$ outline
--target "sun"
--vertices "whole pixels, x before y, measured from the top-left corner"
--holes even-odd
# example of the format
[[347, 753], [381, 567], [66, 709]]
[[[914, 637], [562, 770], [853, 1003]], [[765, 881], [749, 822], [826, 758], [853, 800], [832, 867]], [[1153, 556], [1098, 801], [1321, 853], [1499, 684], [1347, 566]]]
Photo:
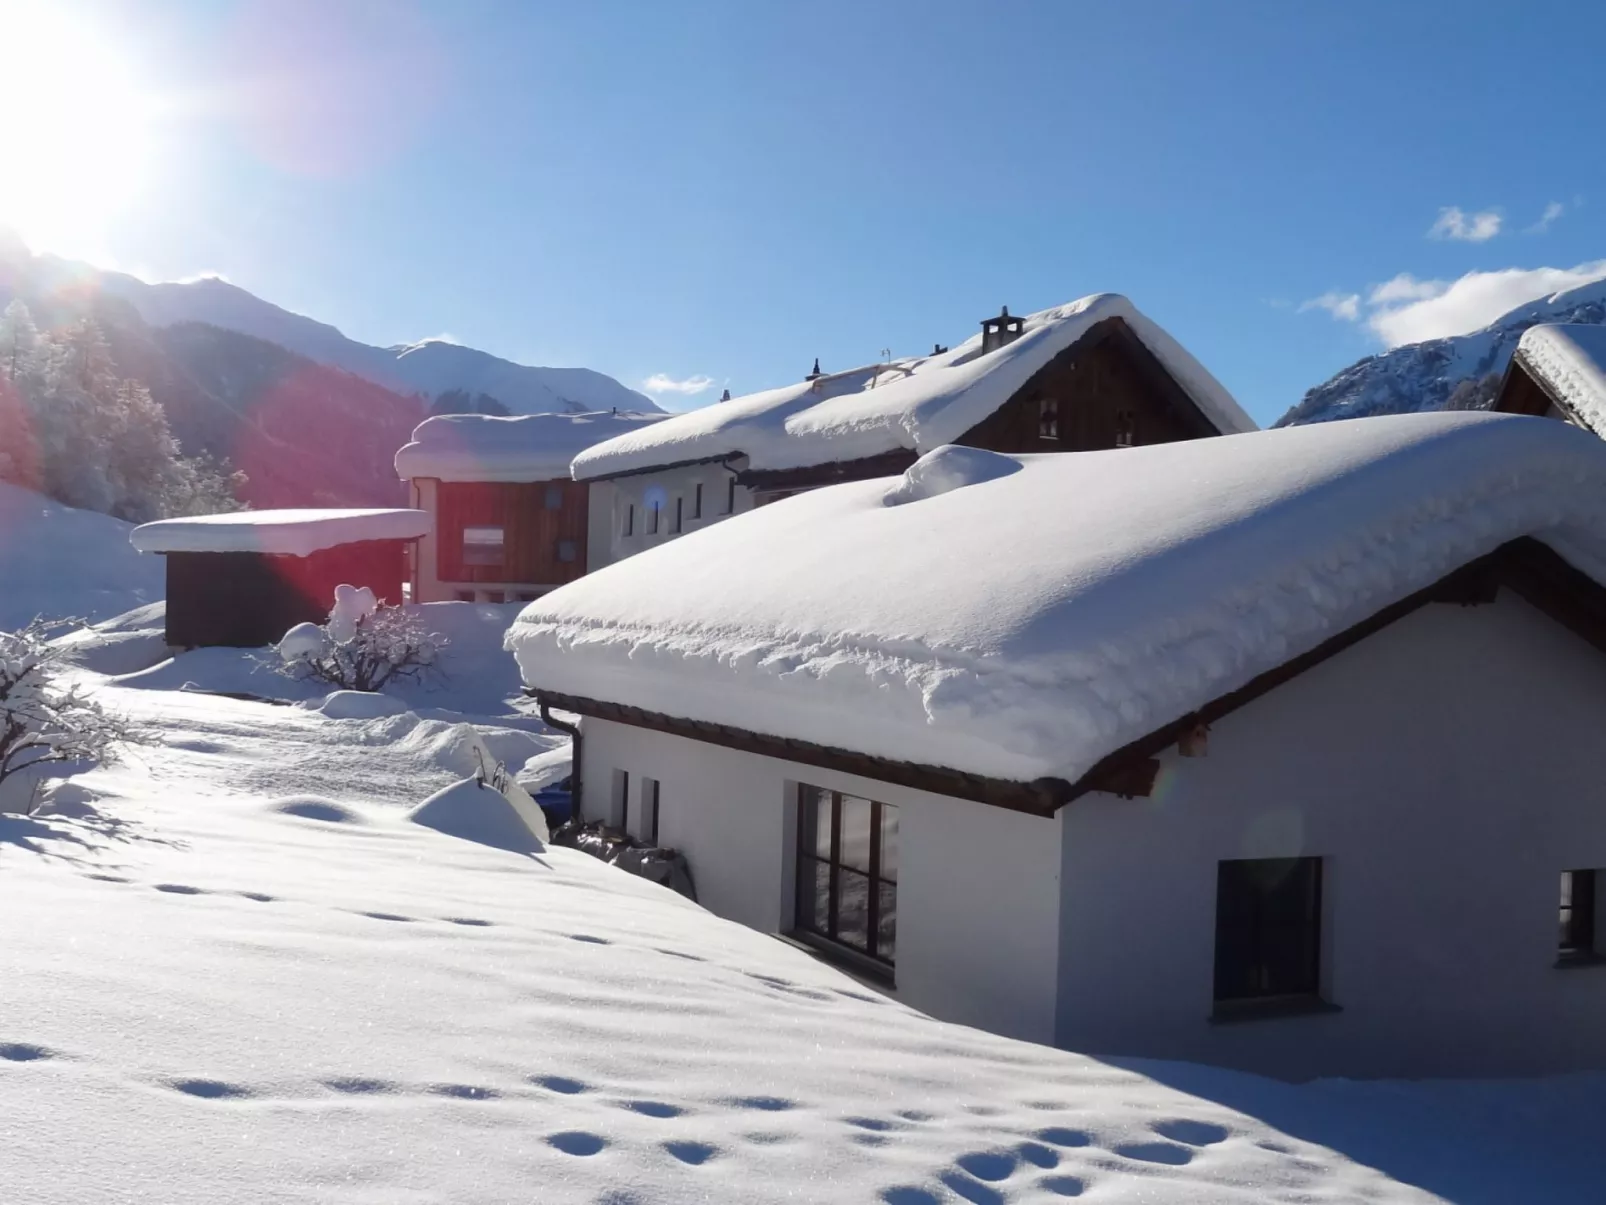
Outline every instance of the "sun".
[[133, 74], [124, 56], [88, 23], [63, 12], [65, 6], [51, 1], [0, 0], [0, 111], [8, 114], [5, 137], [0, 140], [0, 225], [13, 227], [31, 246], [69, 254], [99, 244], [147, 185], [153, 144], [154, 101]]

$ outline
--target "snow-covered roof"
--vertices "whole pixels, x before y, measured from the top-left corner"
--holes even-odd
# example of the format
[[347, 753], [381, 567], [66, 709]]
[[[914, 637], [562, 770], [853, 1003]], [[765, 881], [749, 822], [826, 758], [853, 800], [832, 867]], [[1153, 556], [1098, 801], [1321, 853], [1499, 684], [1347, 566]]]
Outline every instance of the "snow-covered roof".
[[206, 552], [210, 553], [245, 552], [305, 556], [341, 545], [363, 541], [415, 539], [429, 533], [433, 522], [429, 513], [423, 510], [391, 508], [362, 509], [291, 509], [247, 511], [162, 520], [135, 527], [128, 538], [137, 550], [148, 553]]
[[415, 428], [411, 441], [398, 450], [395, 459], [396, 472], [403, 479], [428, 477], [461, 482], [528, 482], [570, 478], [570, 465], [576, 455], [592, 445], [663, 420], [664, 414], [604, 411], [575, 414], [538, 414], [502, 418], [476, 414], [435, 416]]
[[1601, 435], [1606, 436], [1606, 326], [1577, 324], [1534, 326], [1525, 331], [1518, 345], [1518, 352], [1531, 374], [1579, 420]]
[[591, 447], [574, 458], [574, 476], [581, 480], [743, 454], [753, 469], [789, 469], [858, 459], [904, 449], [925, 452], [955, 440], [998, 409], [1048, 363], [1106, 319], [1121, 318], [1220, 432], [1254, 431], [1256, 425], [1221, 384], [1179, 344], [1121, 295], [1099, 294], [1024, 317], [1024, 333], [1008, 344], [982, 355], [980, 334], [938, 355], [858, 368], [813, 382], [806, 381], [708, 406]]
[[1465, 412], [1376, 418], [1110, 451], [1012, 457], [955, 446], [932, 451], [904, 475], [814, 490], [644, 552], [548, 594], [523, 610], [507, 638], [527, 685], [887, 758], [1022, 782], [1051, 777], [1075, 781], [1103, 757], [1212, 701], [1509, 540], [1535, 535], [1598, 580], [1606, 580], [1606, 443], [1565, 423]]

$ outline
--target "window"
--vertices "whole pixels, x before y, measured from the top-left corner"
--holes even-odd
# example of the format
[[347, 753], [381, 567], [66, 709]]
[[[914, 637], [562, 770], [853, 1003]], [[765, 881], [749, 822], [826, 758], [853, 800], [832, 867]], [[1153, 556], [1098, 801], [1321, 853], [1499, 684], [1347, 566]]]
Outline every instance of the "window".
[[577, 559], [577, 544], [575, 540], [563, 539], [556, 542], [556, 556], [558, 561], [562, 563], [574, 563]]
[[627, 508], [622, 532], [623, 536], [628, 537], [634, 535], [634, 524], [635, 508], [633, 504], [629, 504]]
[[703, 484], [698, 482], [694, 487], [691, 518], [693, 520], [699, 520], [702, 516]]
[[898, 814], [895, 806], [806, 785], [799, 785], [796, 929], [851, 949], [888, 966], [894, 965], [896, 945], [896, 900], [898, 869]]
[[648, 510], [648, 519], [647, 534], [657, 534], [659, 531], [661, 510], [659, 505], [653, 503]]
[[630, 777], [629, 771], [616, 768], [613, 773], [613, 789], [609, 813], [606, 823], [611, 827], [624, 831], [628, 823], [628, 812]]
[[1595, 936], [1596, 871], [1592, 869], [1563, 871], [1560, 884], [1558, 956], [1562, 962], [1593, 961], [1597, 956]]
[[729, 515], [734, 513], [736, 502], [736, 490], [737, 484], [734, 476], [728, 480], [727, 487], [727, 493], [725, 505], [724, 514]]
[[563, 488], [559, 485], [554, 484], [546, 486], [544, 504], [546, 510], [561, 510], [563, 501]]
[[1217, 886], [1214, 997], [1218, 1003], [1318, 997], [1320, 988], [1321, 858], [1275, 858], [1220, 861]]
[[675, 500], [675, 507], [673, 524], [671, 530], [671, 534], [680, 534], [683, 529], [683, 497], [677, 496]]
[[1040, 439], [1055, 440], [1060, 439], [1057, 399], [1041, 398], [1038, 403], [1038, 435]]
[[499, 526], [465, 526], [462, 535], [462, 565], [467, 566], [500, 566], [503, 562], [503, 528]]
[[454, 600], [462, 602], [467, 602], [471, 603], [475, 601], [475, 592], [471, 590], [458, 590], [454, 592]]
[[641, 789], [641, 830], [637, 837], [649, 845], [656, 846], [658, 841], [660, 789], [659, 780], [643, 777]]
[[1119, 448], [1136, 446], [1136, 422], [1134, 413], [1130, 409], [1122, 408], [1116, 414], [1116, 425], [1115, 446]]

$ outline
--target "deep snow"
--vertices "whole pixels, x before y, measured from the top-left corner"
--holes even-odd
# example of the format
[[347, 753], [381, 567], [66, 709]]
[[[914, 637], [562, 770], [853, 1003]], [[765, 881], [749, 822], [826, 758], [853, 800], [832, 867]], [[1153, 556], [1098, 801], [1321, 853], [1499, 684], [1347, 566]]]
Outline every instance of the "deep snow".
[[303, 557], [347, 543], [377, 540], [406, 540], [420, 537], [431, 531], [432, 517], [427, 511], [401, 508], [370, 508], [330, 509], [306, 508], [248, 511], [160, 520], [135, 527], [130, 535], [131, 544], [142, 553], [200, 552], [209, 553], [252, 552]]
[[1606, 435], [1606, 327], [1580, 324], [1537, 325], [1524, 332], [1518, 346], [1518, 354], [1538, 380], [1564, 401], [1568, 409], [1598, 435]]
[[1544, 419], [1462, 413], [1379, 418], [1110, 451], [1015, 457], [944, 448], [917, 463], [905, 477], [850, 483], [793, 497], [607, 567], [527, 605], [508, 638], [528, 685], [818, 744], [1026, 782], [1049, 776], [1075, 781], [1104, 756], [1219, 697], [1511, 539], [1532, 534], [1606, 581], [1606, 443], [1576, 427]]
[[397, 451], [394, 466], [402, 479], [427, 478], [458, 482], [535, 482], [569, 478], [573, 457], [590, 446], [667, 417], [660, 413], [602, 411], [577, 414], [544, 414], [509, 417], [478, 415], [441, 415], [426, 420], [414, 430], [411, 441]]
[[[685, 900], [569, 849], [513, 853], [407, 821], [412, 805], [463, 775], [416, 716], [339, 721], [305, 710], [186, 694], [105, 688], [105, 700], [160, 730], [163, 746], [120, 768], [96, 771], [53, 791], [47, 816], [0, 818], [0, 880], [5, 890], [7, 974], [0, 977], [0, 1149], [7, 1199], [37, 1205], [146, 1200], [172, 1205], [259, 1205], [260, 1201], [501, 1203], [882, 1202], [892, 1205], [1045, 1201], [1081, 1195], [1102, 1202], [1416, 1202], [1434, 1199], [1405, 1181], [1451, 1188], [1464, 1203], [1587, 1199], [1606, 1167], [1598, 1139], [1602, 1077], [1506, 1085], [1320, 1083], [1298, 1087], [1173, 1063], [1128, 1069], [927, 1019], [777, 940], [717, 919]], [[1347, 1149], [1403, 1177], [1397, 1180], [1344, 1154]]]
[[621, 436], [578, 453], [573, 464], [574, 477], [580, 480], [709, 458], [745, 455], [752, 469], [784, 469], [851, 460], [903, 449], [925, 452], [956, 440], [1000, 407], [1056, 356], [1077, 343], [1099, 322], [1120, 318], [1177, 381], [1216, 429], [1225, 433], [1255, 430], [1256, 426], [1223, 386], [1184, 348], [1120, 294], [1098, 294], [1024, 317], [1024, 332], [1012, 342], [983, 354], [980, 333], [942, 353], [856, 369], [712, 405]]

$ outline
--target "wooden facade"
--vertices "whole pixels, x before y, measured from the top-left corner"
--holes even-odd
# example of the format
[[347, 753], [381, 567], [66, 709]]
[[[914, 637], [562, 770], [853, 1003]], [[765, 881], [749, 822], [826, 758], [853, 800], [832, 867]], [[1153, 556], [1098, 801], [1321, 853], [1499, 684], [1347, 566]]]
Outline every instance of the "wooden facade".
[[[1087, 451], [1217, 436], [1220, 432], [1121, 318], [1110, 318], [1093, 326], [1083, 337], [1048, 363], [996, 410], [954, 442], [1007, 454]], [[740, 474], [741, 483], [759, 491], [795, 490], [900, 473], [917, 458], [914, 451], [901, 451], [868, 458], [781, 471], [750, 471]]]
[[1502, 382], [1501, 388], [1491, 409], [1496, 412], [1521, 415], [1562, 417], [1576, 422], [1576, 418], [1527, 369], [1523, 356], [1520, 351], [1511, 358]]
[[[436, 488], [436, 575], [441, 582], [490, 582], [552, 586], [575, 580], [586, 572], [588, 486], [567, 479], [532, 483], [439, 482]], [[500, 560], [490, 561], [465, 549], [465, 529], [499, 529], [501, 533]]]
[[401, 602], [406, 540], [379, 540], [345, 544], [304, 557], [243, 552], [166, 552], [166, 641], [171, 646], [185, 648], [216, 646], [254, 648], [276, 643], [288, 629], [302, 622], [324, 623], [333, 604], [335, 588], [341, 584], [368, 586], [381, 601]]

